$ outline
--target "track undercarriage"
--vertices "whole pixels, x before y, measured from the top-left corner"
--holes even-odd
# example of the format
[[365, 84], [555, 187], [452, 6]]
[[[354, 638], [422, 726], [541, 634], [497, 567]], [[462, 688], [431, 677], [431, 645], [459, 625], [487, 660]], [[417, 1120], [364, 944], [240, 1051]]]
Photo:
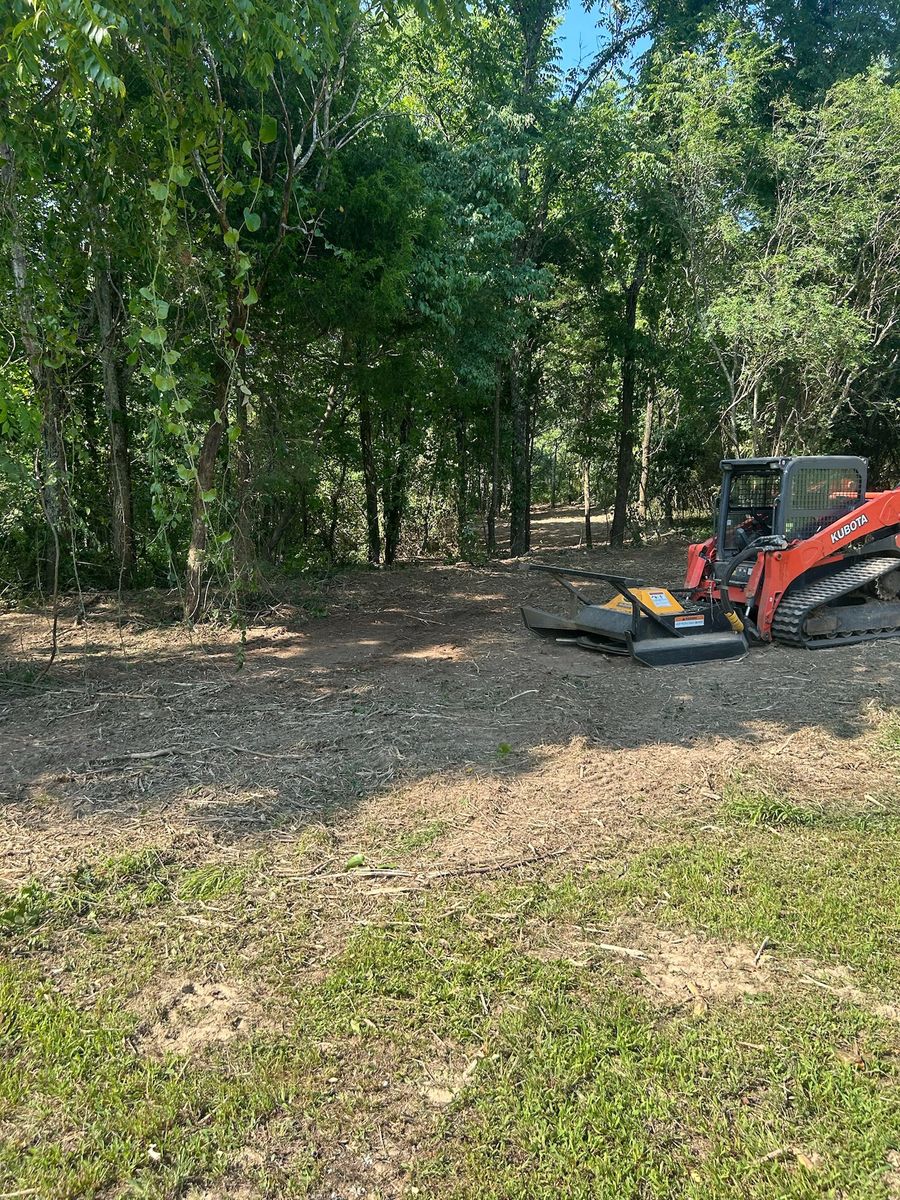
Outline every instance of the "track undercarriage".
[[900, 559], [874, 556], [840, 568], [817, 582], [789, 591], [779, 604], [772, 628], [774, 640], [788, 645], [810, 649], [821, 649], [900, 636]]

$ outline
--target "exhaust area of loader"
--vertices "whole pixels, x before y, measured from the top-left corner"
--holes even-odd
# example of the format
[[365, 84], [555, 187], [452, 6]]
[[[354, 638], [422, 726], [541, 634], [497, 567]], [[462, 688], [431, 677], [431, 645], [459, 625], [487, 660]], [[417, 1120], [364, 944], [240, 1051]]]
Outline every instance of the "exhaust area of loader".
[[[740, 658], [747, 653], [748, 645], [741, 620], [733, 613], [727, 613], [714, 597], [693, 601], [688, 590], [651, 586], [641, 581], [587, 570], [530, 563], [524, 569], [548, 574], [572, 596], [576, 609], [569, 617], [526, 606], [520, 608], [525, 625], [532, 633], [562, 643], [607, 654], [626, 655], [647, 666], [689, 665]], [[617, 593], [612, 599], [597, 603], [570, 582], [574, 579], [609, 584]]]

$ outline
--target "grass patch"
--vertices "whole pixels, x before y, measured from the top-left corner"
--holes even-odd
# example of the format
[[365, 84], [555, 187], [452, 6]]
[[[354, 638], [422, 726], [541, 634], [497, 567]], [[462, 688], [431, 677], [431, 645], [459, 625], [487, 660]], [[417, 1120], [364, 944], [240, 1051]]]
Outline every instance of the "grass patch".
[[804, 822], [775, 827], [756, 819], [756, 808], [749, 826], [705, 831], [669, 846], [653, 847], [632, 857], [621, 870], [562, 879], [551, 887], [509, 890], [505, 902], [544, 917], [596, 923], [614, 914], [638, 914], [662, 927], [700, 929], [723, 939], [759, 944], [766, 937], [784, 953], [811, 956], [854, 969], [860, 980], [882, 989], [900, 982], [900, 874], [895, 867], [900, 818], [889, 813], [819, 825]]
[[838, 832], [864, 832], [900, 833], [900, 813], [878, 799], [880, 807], [877, 811], [818, 807], [798, 804], [779, 790], [765, 783], [739, 777], [724, 784], [721, 816], [730, 822], [781, 829], [804, 828]]
[[816, 1002], [790, 1013], [751, 1003], [701, 1022], [686, 1019], [661, 1023], [640, 1003], [623, 992], [611, 992], [589, 1009], [557, 994], [534, 996], [523, 1010], [502, 1021], [495, 1053], [480, 1076], [465, 1120], [455, 1121], [456, 1140], [445, 1147], [438, 1160], [443, 1172], [459, 1171], [458, 1156], [466, 1162], [453, 1196], [505, 1200], [521, 1196], [550, 1199], [561, 1194], [585, 1200], [655, 1197], [760, 1197], [884, 1197], [880, 1177], [898, 1129], [892, 1094], [877, 1078], [890, 1061], [873, 1059], [873, 1075], [863, 1076], [842, 1061], [835, 1048], [848, 1036], [860, 1036], [854, 1022]]
[[891, 751], [900, 752], [900, 712], [894, 711], [887, 716], [882, 725], [879, 732], [879, 742], [882, 747]]
[[[129, 1195], [160, 1198], [180, 1194], [191, 1179], [215, 1180], [227, 1170], [229, 1154], [244, 1144], [252, 1130], [297, 1097], [305, 1066], [295, 1048], [277, 1046], [246, 1048], [235, 1057], [188, 1070], [180, 1060], [157, 1064], [134, 1052], [128, 1039], [133, 1022], [112, 1004], [88, 1014], [54, 992], [33, 973], [2, 965], [0, 979], [4, 1053], [0, 1066], [0, 1121], [18, 1133], [0, 1146], [0, 1178], [6, 1191], [65, 1200], [104, 1196], [117, 1188], [127, 1188]], [[305, 1182], [302, 1189], [283, 1194], [305, 1195]]]
[[[887, 1153], [900, 1142], [900, 1109], [896, 1095], [897, 1031], [856, 1005], [822, 992], [749, 997], [674, 1016], [641, 998], [626, 962], [543, 961], [528, 951], [547, 917], [600, 925], [620, 913], [750, 941], [766, 936], [784, 951], [809, 953], [852, 966], [873, 983], [896, 981], [900, 886], [892, 869], [894, 839], [883, 830], [823, 827], [746, 801], [746, 793], [726, 826], [638, 854], [620, 870], [488, 885], [477, 892], [465, 881], [373, 904], [341, 950], [329, 953], [327, 974], [304, 975], [309, 950], [334, 912], [320, 894], [267, 882], [264, 861], [186, 867], [151, 851], [85, 866], [53, 890], [33, 883], [15, 895], [0, 919], [12, 955], [0, 970], [3, 1057], [0, 1063], [0, 1190], [64, 1199], [133, 1195], [158, 1200], [218, 1186], [289, 1200], [343, 1188], [323, 1173], [329, 1161], [359, 1172], [346, 1186], [379, 1190], [370, 1173], [388, 1137], [402, 1137], [391, 1195], [415, 1185], [420, 1195], [458, 1200], [647, 1200], [832, 1200], [886, 1200]], [[263, 1005], [267, 986], [285, 1019], [195, 1059], [149, 1059], [134, 1038], [139, 1018], [126, 1010], [128, 957], [141, 954], [148, 972], [199, 978], [215, 962]], [[32, 964], [56, 964], [63, 946], [78, 985], [66, 998], [55, 993]], [[422, 1094], [437, 1069], [451, 1069], [449, 1105], [431, 1108]], [[247, 1166], [246, 1149], [263, 1149], [262, 1160]], [[104, 969], [117, 986], [96, 987]]]
[[168, 898], [172, 875], [178, 869], [171, 865], [154, 849], [101, 860], [97, 864], [81, 866], [67, 879], [52, 887], [36, 882], [29, 883], [10, 896], [0, 910], [0, 937], [29, 936], [33, 944], [40, 944], [41, 935], [64, 928], [80, 918], [106, 919], [121, 918]]
[[218, 864], [210, 864], [184, 872], [177, 885], [177, 895], [179, 899], [189, 901], [206, 901], [227, 895], [231, 895], [242, 891], [247, 878], [247, 871]]
[[727, 782], [723, 789], [722, 813], [726, 818], [754, 825], [781, 826], [808, 826], [816, 824], [820, 814], [810, 809], [795, 804], [782, 795], [769, 791], [765, 786], [740, 779]]
[[449, 827], [447, 821], [434, 820], [412, 829], [395, 841], [389, 850], [388, 857], [403, 857], [428, 848], [445, 835]]

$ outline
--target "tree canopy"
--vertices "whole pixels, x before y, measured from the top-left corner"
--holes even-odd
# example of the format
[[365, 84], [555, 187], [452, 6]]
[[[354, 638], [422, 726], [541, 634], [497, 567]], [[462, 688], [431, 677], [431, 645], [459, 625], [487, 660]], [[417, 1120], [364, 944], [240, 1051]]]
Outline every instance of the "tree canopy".
[[528, 552], [532, 503], [582, 497], [611, 510], [610, 541], [619, 544], [708, 504], [721, 454], [850, 451], [868, 456], [875, 483], [900, 476], [900, 87], [896, 78], [900, 9], [895, 2], [623, 3], [594, 11], [601, 33], [596, 59], [568, 73], [560, 64], [557, 0], [491, 0], [465, 6], [348, 0], [116, 0], [112, 9], [77, 0], [10, 0], [0, 21], [0, 572], [8, 593], [69, 584], [179, 586], [187, 618], [199, 617], [212, 594], [238, 600], [267, 576], [356, 560], [389, 564], [409, 554], [483, 555], [501, 551]]

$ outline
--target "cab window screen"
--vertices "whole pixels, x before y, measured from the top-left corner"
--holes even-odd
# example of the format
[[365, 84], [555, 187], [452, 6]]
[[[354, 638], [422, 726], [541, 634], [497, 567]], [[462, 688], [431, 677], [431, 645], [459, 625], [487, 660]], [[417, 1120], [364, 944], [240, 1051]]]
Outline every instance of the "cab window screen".
[[862, 498], [862, 480], [859, 472], [851, 467], [809, 467], [793, 472], [784, 515], [784, 533], [787, 538], [808, 538], [858, 507]]
[[759, 474], [739, 473], [734, 475], [731, 481], [725, 525], [724, 549], [726, 553], [740, 551], [757, 537], [773, 534], [775, 513], [781, 481], [781, 475], [768, 472]]

